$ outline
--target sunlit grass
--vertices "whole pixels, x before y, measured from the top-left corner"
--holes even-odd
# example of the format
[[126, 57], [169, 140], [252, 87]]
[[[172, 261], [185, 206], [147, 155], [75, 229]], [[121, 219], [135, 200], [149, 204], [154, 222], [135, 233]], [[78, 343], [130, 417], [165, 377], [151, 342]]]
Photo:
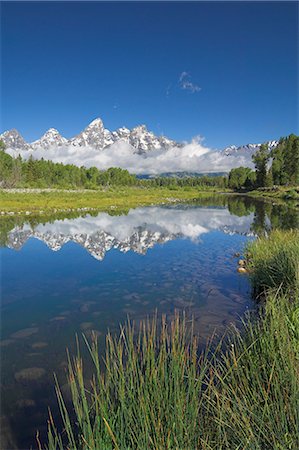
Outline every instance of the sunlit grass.
[[65, 210], [85, 208], [93, 208], [99, 210], [105, 210], [110, 207], [123, 209], [132, 207], [149, 205], [154, 204], [171, 203], [174, 201], [183, 201], [211, 195], [214, 189], [207, 189], [202, 192], [196, 188], [179, 188], [175, 189], [163, 188], [118, 187], [104, 190], [69, 191], [65, 190], [33, 192], [11, 191], [0, 190], [0, 210], [4, 212], [34, 212], [41, 211], [49, 213], [61, 210]]
[[248, 260], [249, 266], [252, 270], [250, 275], [253, 287], [256, 295], [261, 294], [266, 290], [270, 288], [274, 289], [279, 288], [285, 291], [298, 294], [299, 290], [299, 230], [291, 230], [287, 231], [277, 230], [273, 230], [269, 236], [260, 238], [248, 244], [247, 249]]
[[299, 449], [299, 304], [291, 304], [287, 296], [269, 296], [261, 320], [247, 320], [242, 335], [236, 330], [231, 330], [225, 340], [212, 354], [208, 349], [199, 356], [196, 338], [193, 334], [192, 325], [178, 315], [170, 324], [164, 320], [160, 323], [155, 319], [143, 323], [137, 333], [129, 323], [121, 329], [119, 337], [107, 336], [105, 364], [102, 368], [96, 337], [90, 345], [86, 340], [95, 373], [90, 380], [86, 378], [80, 351], [75, 358], [69, 358], [68, 379], [72, 396], [72, 405], [67, 406], [57, 382], [56, 389], [64, 429], [58, 432], [51, 416], [49, 422], [48, 448], [52, 450], [68, 448], [75, 449], [279, 449]]

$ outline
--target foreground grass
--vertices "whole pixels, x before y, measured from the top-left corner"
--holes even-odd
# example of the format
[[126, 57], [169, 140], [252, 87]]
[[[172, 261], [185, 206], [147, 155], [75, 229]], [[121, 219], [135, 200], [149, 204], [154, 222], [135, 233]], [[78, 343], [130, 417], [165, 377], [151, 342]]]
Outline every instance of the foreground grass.
[[250, 243], [247, 247], [247, 255], [249, 268], [251, 269], [251, 281], [256, 296], [261, 294], [270, 289], [275, 289], [279, 288], [284, 292], [288, 292], [292, 295], [299, 292], [299, 230], [281, 231], [283, 230], [273, 230], [268, 238], [260, 238]]
[[90, 355], [94, 365], [94, 375], [91, 381], [85, 379], [82, 360], [79, 353], [73, 360], [69, 360], [69, 383], [72, 395], [72, 405], [67, 407], [57, 384], [56, 388], [64, 429], [61, 433], [57, 431], [51, 416], [49, 421], [48, 448], [52, 450], [57, 449], [211, 449], [299, 449], [299, 359], [299, 308], [290, 304], [286, 296], [278, 297], [274, 295], [268, 298], [263, 318], [258, 321], [247, 321], [242, 337], [236, 330], [229, 336], [224, 350], [218, 347], [212, 356], [207, 353], [197, 356], [197, 340], [192, 334], [192, 328], [184, 318], [177, 317], [170, 325], [164, 321], [158, 325], [156, 320], [142, 324], [137, 337], [135, 331], [129, 324], [121, 330], [120, 337], [107, 336], [105, 370], [102, 369], [96, 338], [89, 347]]
[[180, 201], [185, 201], [211, 195], [216, 190], [210, 189], [200, 191], [196, 188], [180, 188], [176, 189], [162, 188], [156, 188], [121, 187], [104, 190], [98, 190], [94, 191], [90, 190], [79, 191], [65, 190], [42, 190], [38, 191], [30, 190], [26, 191], [22, 190], [0, 190], [0, 210], [4, 213], [12, 212], [17, 213], [32, 213], [39, 212], [48, 213], [65, 210], [94, 209], [101, 211], [109, 208], [120, 209], [130, 208], [155, 204], [155, 205]]
[[[79, 351], [75, 358], [69, 357], [68, 378], [72, 400], [71, 405], [65, 402], [57, 382], [56, 391], [64, 429], [58, 431], [50, 414], [47, 449], [112, 449], [187, 449], [220, 450], [224, 449], [263, 450], [297, 450], [299, 446], [299, 299], [296, 284], [291, 273], [299, 262], [298, 233], [291, 231], [287, 233], [273, 232], [269, 239], [263, 238], [250, 245], [252, 278], [258, 292], [264, 291], [265, 300], [260, 307], [259, 317], [247, 317], [241, 333], [237, 329], [230, 330], [216, 349], [207, 348], [205, 352], [198, 354], [197, 339], [193, 332], [192, 321], [188, 322], [184, 316], [177, 315], [169, 324], [163, 319], [143, 322], [138, 331], [128, 323], [116, 338], [108, 334], [106, 341], [106, 354], [103, 366], [96, 338], [90, 343], [85, 340], [93, 366], [93, 377], [87, 377]], [[277, 261], [280, 261], [280, 275], [277, 277]], [[276, 293], [268, 288], [275, 288]]]

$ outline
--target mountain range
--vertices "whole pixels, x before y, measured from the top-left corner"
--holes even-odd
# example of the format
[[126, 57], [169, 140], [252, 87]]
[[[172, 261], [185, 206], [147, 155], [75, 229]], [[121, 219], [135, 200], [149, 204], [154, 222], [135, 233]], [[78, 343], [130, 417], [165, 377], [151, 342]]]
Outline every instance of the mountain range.
[[[0, 135], [6, 146], [6, 151], [13, 156], [21, 155], [23, 159], [28, 159], [30, 155], [37, 159], [42, 158], [64, 163], [70, 163], [89, 167], [93, 165], [102, 169], [114, 166], [125, 168], [133, 173], [140, 174], [177, 173], [181, 172], [194, 173], [227, 173], [232, 167], [245, 166], [252, 167], [252, 155], [257, 151], [261, 144], [249, 144], [237, 147], [233, 145], [218, 151], [207, 149], [199, 140], [188, 143], [177, 142], [165, 136], [157, 136], [143, 125], [130, 129], [123, 127], [111, 132], [105, 128], [102, 120], [99, 118], [92, 121], [81, 133], [69, 139], [65, 138], [55, 129], [51, 128], [38, 140], [31, 142], [26, 142], [20, 133], [15, 129], [6, 131]], [[269, 141], [268, 145], [270, 149], [277, 145], [278, 141]]]
[[102, 150], [121, 140], [131, 145], [135, 153], [143, 154], [152, 150], [159, 150], [182, 145], [164, 136], [155, 136], [153, 132], [148, 131], [145, 125], [138, 126], [130, 130], [126, 127], [122, 127], [112, 132], [105, 128], [102, 120], [99, 118], [94, 120], [79, 134], [69, 139], [64, 138], [55, 128], [51, 128], [39, 139], [28, 144], [18, 131], [14, 129], [7, 131], [0, 135], [0, 139], [2, 139], [7, 147], [16, 150], [24, 150], [33, 151], [37, 149], [47, 149], [55, 147], [71, 146], [76, 148], [85, 147], [90, 147], [98, 150]]

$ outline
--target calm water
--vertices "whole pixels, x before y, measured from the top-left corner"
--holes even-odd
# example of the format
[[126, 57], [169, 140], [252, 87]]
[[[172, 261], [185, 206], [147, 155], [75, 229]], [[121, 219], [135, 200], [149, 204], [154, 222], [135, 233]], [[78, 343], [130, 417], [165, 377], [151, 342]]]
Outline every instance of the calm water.
[[238, 321], [247, 309], [254, 307], [250, 298], [250, 289], [247, 277], [237, 274], [237, 259], [234, 255], [242, 252], [247, 241], [272, 226], [285, 228], [298, 226], [298, 214], [291, 209], [240, 198], [217, 197], [187, 206], [137, 208], [123, 215], [104, 213], [74, 217], [57, 216], [45, 219], [29, 217], [28, 221], [2, 218], [1, 227], [2, 298], [1, 305], [1, 371], [2, 391], [1, 400], [2, 448], [24, 448], [35, 447], [35, 435], [37, 427], [43, 437], [46, 430], [48, 405], [56, 414], [57, 409], [53, 385], [53, 371], [57, 374], [61, 384], [65, 384], [66, 348], [75, 349], [75, 333], [90, 335], [91, 330], [97, 330], [102, 348], [107, 329], [116, 333], [128, 316], [137, 321], [158, 312], [172, 316], [175, 310], [184, 310], [195, 318], [196, 329], [202, 346], [215, 330], [219, 337], [230, 323]]

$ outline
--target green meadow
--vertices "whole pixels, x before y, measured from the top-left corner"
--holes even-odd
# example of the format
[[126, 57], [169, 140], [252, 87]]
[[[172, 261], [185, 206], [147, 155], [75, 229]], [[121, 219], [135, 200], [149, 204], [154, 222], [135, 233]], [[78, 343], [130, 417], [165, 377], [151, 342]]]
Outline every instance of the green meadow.
[[155, 205], [183, 201], [188, 201], [209, 196], [216, 191], [215, 188], [208, 188], [205, 190], [189, 187], [179, 188], [153, 187], [149, 188], [133, 187], [115, 187], [99, 190], [34, 190], [30, 189], [26, 190], [0, 190], [0, 206], [1, 212], [6, 213], [10, 212], [17, 213], [32, 213], [36, 212], [49, 213], [59, 211], [66, 211], [84, 209], [95, 209], [99, 211], [110, 209], [124, 209], [133, 208], [139, 206]]

